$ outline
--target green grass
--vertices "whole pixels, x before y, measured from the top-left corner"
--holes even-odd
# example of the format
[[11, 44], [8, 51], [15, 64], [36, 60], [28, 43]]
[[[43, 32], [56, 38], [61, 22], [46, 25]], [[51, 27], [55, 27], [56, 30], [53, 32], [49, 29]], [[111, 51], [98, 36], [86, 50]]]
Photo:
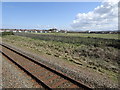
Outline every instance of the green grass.
[[67, 36], [80, 37], [90, 37], [99, 38], [112, 39], [119, 39], [119, 34], [92, 34], [78, 33], [33, 33], [36, 34], [51, 35], [56, 35], [60, 36], [58, 35], [63, 36]]
[[[81, 44], [83, 44], [89, 46], [102, 47], [109, 46], [107, 47], [111, 46], [109, 47], [119, 48], [120, 44], [119, 42], [120, 40], [114, 39], [97, 38], [89, 37], [84, 37], [74, 36], [60, 35], [61, 34], [59, 33], [57, 33], [53, 34], [55, 33], [48, 34], [50, 33], [46, 34], [39, 34], [25, 33], [15, 33], [15, 35], [20, 36], [29, 37], [35, 39], [49, 41], [53, 41], [65, 43], [72, 44], [76, 45], [75, 44], [79, 46]], [[60, 34], [58, 35], [56, 34]]]

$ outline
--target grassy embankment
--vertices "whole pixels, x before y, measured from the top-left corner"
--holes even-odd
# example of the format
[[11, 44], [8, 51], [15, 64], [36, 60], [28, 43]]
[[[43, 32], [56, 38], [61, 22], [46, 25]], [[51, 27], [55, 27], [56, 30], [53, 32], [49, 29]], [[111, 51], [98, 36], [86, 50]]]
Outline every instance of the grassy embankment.
[[[114, 43], [112, 41], [102, 39], [104, 40], [101, 40], [100, 38], [100, 43], [98, 40], [91, 38], [84, 38], [76, 39], [76, 38], [72, 40], [71, 38], [64, 38], [64, 41], [63, 38], [59, 37], [59, 40], [46, 34], [47, 35], [44, 39], [43, 36], [40, 38], [32, 38], [17, 36], [12, 36], [14, 35], [8, 36], [3, 36], [3, 41], [7, 42], [20, 47], [24, 47], [34, 51], [37, 51], [38, 53], [42, 53], [56, 57], [66, 60], [66, 61], [74, 63], [81, 66], [85, 68], [88, 68], [93, 70], [102, 74], [105, 74], [109, 76], [112, 80], [117, 81], [119, 68], [118, 66], [119, 60], [120, 59], [118, 56], [118, 51], [120, 51], [118, 48], [114, 47], [116, 41]], [[71, 42], [74, 41], [74, 43], [70, 43], [70, 41], [71, 39]], [[113, 48], [111, 44], [113, 43]], [[53, 38], [56, 39], [53, 41]], [[67, 39], [69, 42], [66, 42]], [[113, 36], [111, 38], [115, 36], [113, 34]], [[118, 43], [118, 42], [116, 43], [117, 45]], [[50, 39], [51, 38], [52, 38], [52, 40]], [[62, 38], [62, 42], [61, 40]], [[78, 42], [79, 40], [79, 44]], [[47, 38], [49, 39], [46, 39]], [[57, 40], [59, 41], [56, 41]]]

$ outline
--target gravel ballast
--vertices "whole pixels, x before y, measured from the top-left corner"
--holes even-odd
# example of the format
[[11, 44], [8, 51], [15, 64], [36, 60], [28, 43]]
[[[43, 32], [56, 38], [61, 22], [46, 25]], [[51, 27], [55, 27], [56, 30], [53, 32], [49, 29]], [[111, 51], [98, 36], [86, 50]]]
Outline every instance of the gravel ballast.
[[3, 65], [2, 70], [2, 88], [42, 88], [42, 86], [40, 85], [23, 71], [20, 69], [15, 65], [7, 59], [4, 57], [2, 59], [2, 67]]

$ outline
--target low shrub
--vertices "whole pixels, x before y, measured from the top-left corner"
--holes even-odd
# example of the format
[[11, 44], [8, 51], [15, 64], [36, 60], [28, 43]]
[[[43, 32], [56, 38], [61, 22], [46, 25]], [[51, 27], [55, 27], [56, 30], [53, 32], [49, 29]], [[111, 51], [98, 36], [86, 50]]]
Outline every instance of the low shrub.
[[2, 32], [2, 36], [9, 35], [14, 35], [14, 33], [12, 32]]

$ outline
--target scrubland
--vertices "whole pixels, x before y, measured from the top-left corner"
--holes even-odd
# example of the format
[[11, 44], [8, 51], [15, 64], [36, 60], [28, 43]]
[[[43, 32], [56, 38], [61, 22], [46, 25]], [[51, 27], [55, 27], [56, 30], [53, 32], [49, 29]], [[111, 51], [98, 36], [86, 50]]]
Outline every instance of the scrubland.
[[21, 36], [11, 35], [6, 35], [2, 37], [2, 39], [3, 41], [20, 47], [24, 47], [33, 51], [35, 51], [39, 53], [50, 55], [55, 57], [60, 58], [67, 61], [81, 66], [95, 71], [99, 73], [107, 75], [109, 78], [115, 81], [117, 81], [119, 76], [118, 71], [119, 73], [119, 65], [118, 65], [120, 62], [119, 63], [120, 58], [118, 55], [118, 53], [120, 50], [118, 46], [119, 46], [119, 40], [111, 39], [106, 39], [87, 37], [76, 37], [68, 36], [70, 37], [58, 35], [53, 36], [55, 35], [51, 34], [42, 34], [42, 36], [37, 36], [31, 35], [23, 37], [21, 34]]

